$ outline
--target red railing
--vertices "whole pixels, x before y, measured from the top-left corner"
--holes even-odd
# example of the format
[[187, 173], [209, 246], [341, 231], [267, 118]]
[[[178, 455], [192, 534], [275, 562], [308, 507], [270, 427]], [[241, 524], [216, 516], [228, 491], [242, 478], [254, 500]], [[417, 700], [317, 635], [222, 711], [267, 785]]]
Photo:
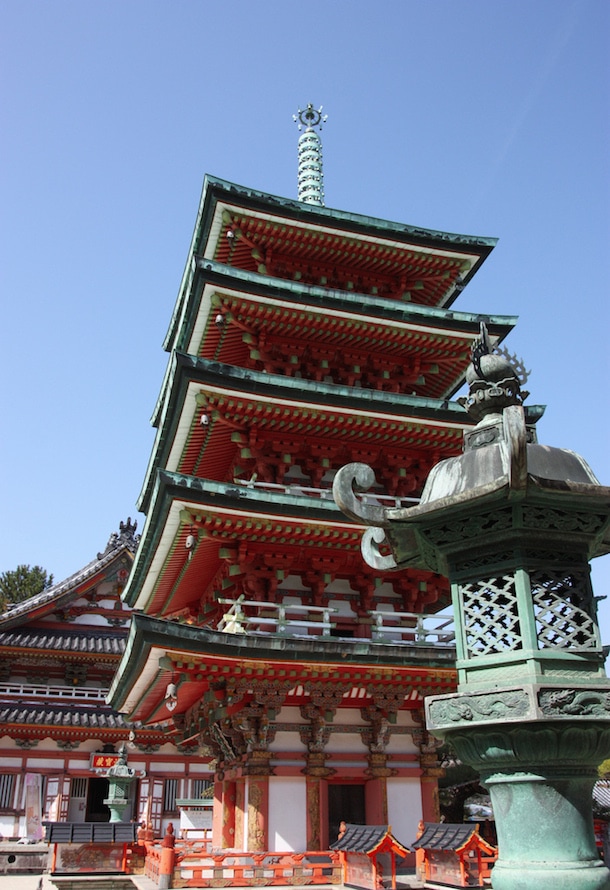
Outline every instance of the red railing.
[[317, 885], [341, 883], [342, 878], [339, 854], [332, 851], [320, 851], [300, 853], [279, 852], [243, 853], [231, 851], [210, 853], [201, 843], [179, 841], [176, 845], [176, 858], [173, 886], [177, 888], [223, 886], [254, 887], [280, 885]]
[[149, 878], [157, 884], [159, 881], [159, 876], [161, 852], [161, 848], [160, 844], [156, 845], [154, 843], [146, 842], [146, 854], [144, 872], [145, 876]]

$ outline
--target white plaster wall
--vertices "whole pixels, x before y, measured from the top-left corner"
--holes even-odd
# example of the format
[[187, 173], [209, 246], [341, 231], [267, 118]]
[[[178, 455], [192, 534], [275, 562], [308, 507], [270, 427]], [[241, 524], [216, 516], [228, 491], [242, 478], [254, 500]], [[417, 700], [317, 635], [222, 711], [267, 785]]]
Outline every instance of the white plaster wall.
[[11, 839], [15, 834], [15, 820], [13, 816], [5, 815], [0, 817], [0, 839]]
[[386, 748], [386, 753], [391, 754], [414, 754], [419, 755], [419, 749], [414, 743], [411, 735], [407, 734], [392, 734]]
[[405, 846], [409, 847], [416, 838], [418, 824], [422, 817], [422, 808], [419, 778], [400, 778], [387, 779], [388, 821], [392, 828], [392, 833], [397, 840]]
[[269, 750], [276, 752], [289, 752], [297, 754], [303, 754], [306, 750], [298, 734], [287, 732], [277, 732], [273, 741], [269, 746]]
[[363, 755], [368, 752], [362, 741], [360, 734], [352, 733], [332, 733], [328, 743], [325, 747], [325, 753], [354, 753]]
[[[419, 754], [419, 748], [414, 744], [411, 734], [402, 734], [392, 733], [385, 751], [389, 754]], [[410, 711], [398, 711], [396, 725], [402, 727], [410, 727], [417, 728]]]
[[307, 837], [306, 826], [306, 782], [305, 778], [273, 776], [269, 778], [269, 825], [268, 838], [270, 849], [279, 852], [289, 852], [297, 850], [305, 850]]
[[[353, 618], [354, 614], [350, 602], [345, 600], [329, 599], [329, 606], [336, 611], [333, 617], [333, 613], [331, 613], [331, 621], [341, 615]], [[349, 592], [350, 590], [349, 585], [346, 585]]]
[[294, 723], [306, 725], [307, 723], [301, 715], [299, 707], [294, 707], [282, 706], [277, 715], [277, 722], [284, 723]]

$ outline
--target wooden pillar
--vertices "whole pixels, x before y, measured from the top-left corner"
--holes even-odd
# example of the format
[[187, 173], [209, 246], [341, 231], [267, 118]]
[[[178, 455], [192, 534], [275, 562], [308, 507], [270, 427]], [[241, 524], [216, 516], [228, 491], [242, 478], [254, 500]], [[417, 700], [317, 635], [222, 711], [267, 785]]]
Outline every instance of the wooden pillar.
[[365, 773], [369, 777], [365, 785], [365, 807], [367, 824], [380, 825], [387, 825], [389, 820], [388, 811], [387, 782], [388, 777], [396, 774], [396, 770], [387, 767], [387, 755], [380, 751], [371, 751], [367, 757], [369, 765]]
[[236, 782], [232, 780], [215, 781], [215, 791], [213, 811], [213, 829], [212, 834], [214, 847], [222, 849], [227, 848], [232, 848], [236, 847], [235, 834], [236, 812]]
[[306, 776], [306, 810], [307, 850], [313, 851], [327, 849], [329, 841], [328, 836], [328, 777], [332, 775], [337, 771], [325, 766], [325, 755], [323, 751], [309, 751], [307, 755], [307, 765], [303, 771]]
[[388, 825], [387, 778], [383, 776], [382, 777], [372, 778], [367, 781], [365, 785], [365, 804], [366, 822], [370, 825]]
[[247, 848], [248, 852], [262, 852], [269, 849], [268, 842], [269, 790], [269, 775], [250, 775], [247, 782], [247, 827], [248, 831]]
[[[420, 759], [421, 777], [420, 782], [422, 806], [422, 818], [424, 822], [440, 822], [440, 809], [438, 789], [438, 779], [444, 776], [445, 770], [440, 766], [437, 755], [437, 749], [440, 743], [432, 739], [426, 730], [422, 728], [413, 732], [413, 739], [420, 751]], [[419, 714], [416, 718], [414, 713], [414, 719], [423, 723], [423, 715]]]
[[317, 777], [306, 775], [306, 850], [322, 850], [321, 797], [321, 785], [323, 780]]
[[422, 818], [424, 822], [440, 822], [440, 808], [438, 790], [438, 780], [436, 776], [431, 776], [427, 775], [424, 769], [421, 779]]
[[239, 777], [236, 782], [235, 795], [235, 819], [234, 828], [235, 832], [234, 841], [234, 846], [236, 850], [246, 850], [245, 833], [246, 793], [246, 781], [244, 777]]

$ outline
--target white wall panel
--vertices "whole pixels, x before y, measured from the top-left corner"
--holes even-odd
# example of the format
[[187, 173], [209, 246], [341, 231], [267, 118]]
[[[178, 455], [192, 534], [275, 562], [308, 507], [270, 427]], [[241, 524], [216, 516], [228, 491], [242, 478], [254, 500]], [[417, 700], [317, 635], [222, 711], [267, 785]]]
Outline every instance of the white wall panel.
[[305, 777], [273, 777], [269, 778], [269, 827], [268, 842], [271, 850], [288, 852], [306, 849], [306, 782]]
[[392, 827], [392, 832], [396, 839], [405, 846], [409, 847], [415, 839], [417, 834], [418, 823], [422, 818], [422, 809], [420, 785], [420, 778], [406, 778], [399, 777], [387, 779], [388, 815], [389, 823]]

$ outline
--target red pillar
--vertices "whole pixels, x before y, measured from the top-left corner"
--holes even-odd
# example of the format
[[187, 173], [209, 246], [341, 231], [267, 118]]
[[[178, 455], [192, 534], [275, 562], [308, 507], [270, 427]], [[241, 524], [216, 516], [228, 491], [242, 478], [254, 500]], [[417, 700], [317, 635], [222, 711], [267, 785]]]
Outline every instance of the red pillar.
[[387, 781], [387, 777], [370, 778], [365, 785], [365, 800], [366, 820], [368, 825], [388, 825]]
[[321, 835], [321, 788], [322, 780], [317, 777], [308, 775], [306, 778], [306, 829], [307, 841], [306, 839], [307, 850], [318, 850], [322, 849]]
[[306, 776], [306, 815], [307, 849], [312, 851], [327, 849], [329, 842], [336, 840], [328, 837], [329, 828], [328, 821], [328, 777], [334, 774], [336, 770], [326, 767], [324, 751], [310, 751], [307, 755], [307, 765], [303, 772]]
[[162, 841], [160, 861], [158, 886], [159, 890], [167, 890], [172, 886], [172, 882], [175, 860], [175, 837], [173, 831], [173, 824], [169, 823], [166, 830], [166, 833]]
[[388, 825], [388, 813], [387, 780], [389, 776], [395, 775], [395, 770], [387, 767], [387, 755], [383, 752], [369, 752], [368, 758], [369, 765], [365, 773], [369, 777], [365, 785], [365, 805], [367, 824]]
[[438, 790], [438, 780], [436, 776], [429, 776], [424, 773], [421, 778], [422, 817], [424, 822], [440, 822], [440, 810]]
[[236, 847], [235, 836], [236, 786], [236, 782], [229, 780], [215, 782], [215, 793], [213, 811], [213, 846], [220, 849]]

